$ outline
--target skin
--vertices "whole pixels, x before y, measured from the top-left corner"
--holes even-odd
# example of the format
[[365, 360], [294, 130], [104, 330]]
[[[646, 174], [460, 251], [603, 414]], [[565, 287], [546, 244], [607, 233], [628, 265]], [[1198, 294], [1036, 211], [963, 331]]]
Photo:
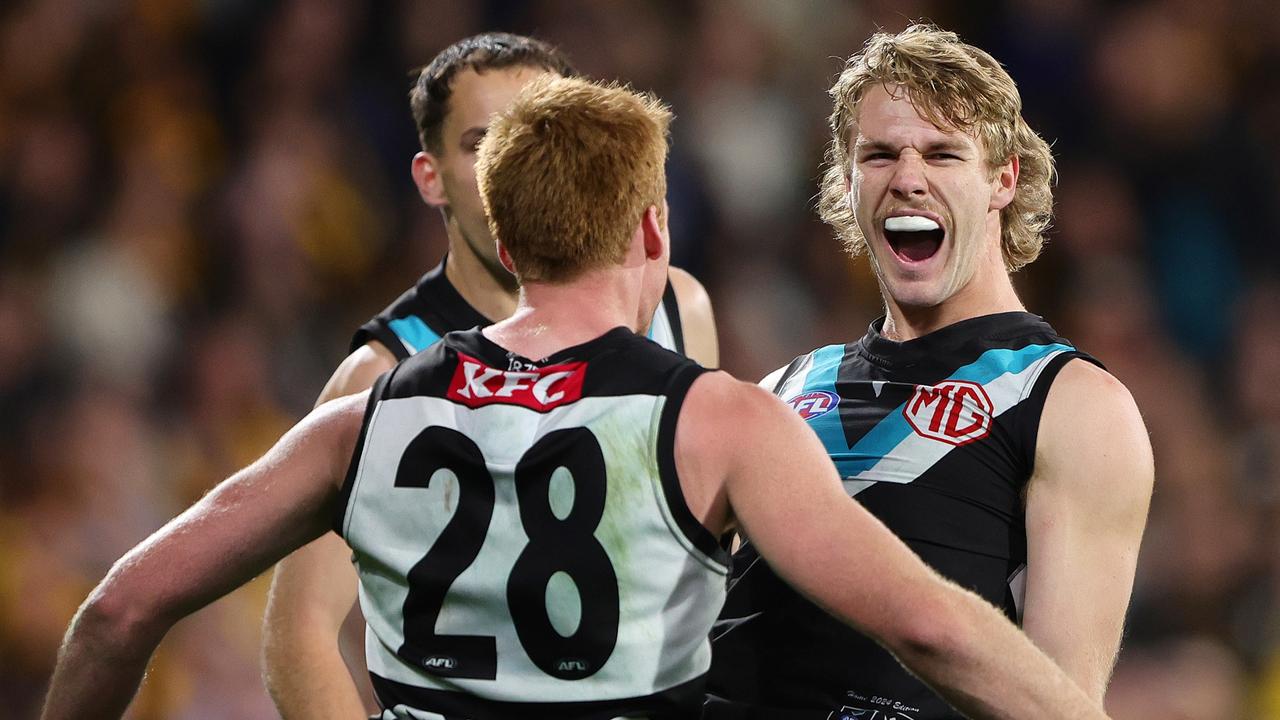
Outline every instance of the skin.
[[[1129, 392], [1113, 376], [1078, 358], [1067, 363], [1053, 382], [1042, 414], [1034, 468], [1025, 497], [1028, 565], [1023, 628], [1095, 701], [1101, 702], [1117, 655], [1153, 484], [1152, 454], [1145, 426]], [[1000, 254], [1000, 210], [1011, 202], [1017, 187], [1017, 158], [991, 163], [981, 142], [969, 133], [939, 128], [921, 116], [906, 97], [876, 85], [863, 98], [851, 147], [849, 200], [868, 247], [886, 307], [885, 336], [902, 342], [963, 320], [993, 313], [1023, 310]], [[895, 255], [885, 238], [884, 219], [894, 214], [924, 214], [938, 221], [947, 232], [939, 251], [925, 262], [911, 263]]]
[[[886, 306], [885, 336], [895, 340], [909, 340], [970, 317], [1007, 310], [1022, 310], [1001, 256], [999, 211], [1013, 200], [1019, 168], [1014, 157], [992, 170], [981, 143], [969, 133], [940, 129], [921, 116], [905, 95], [893, 96], [879, 84], [868, 91], [859, 108], [857, 134], [851, 145], [849, 202], [864, 236]], [[937, 221], [947, 233], [941, 247], [930, 259], [917, 263], [906, 262], [892, 251], [884, 234], [884, 218], [901, 214], [925, 215]]]
[[489, 318], [505, 318], [514, 310], [516, 294], [515, 278], [500, 265], [479, 195], [475, 171], [476, 152], [487, 131], [490, 118], [508, 105], [521, 88], [546, 72], [536, 69], [518, 67], [477, 72], [465, 69], [455, 76], [449, 111], [443, 120], [440, 152], [420, 152], [413, 158], [411, 173], [424, 203], [441, 210], [450, 242], [450, 258], [445, 270], [449, 279], [465, 297], [475, 296], [480, 304], [473, 307]]
[[[677, 422], [675, 452], [681, 487], [691, 510], [711, 532], [719, 534], [737, 528], [750, 533], [769, 562], [791, 583], [848, 623], [875, 636], [961, 710], [976, 718], [1104, 718], [1104, 714], [993, 607], [934, 574], [880, 523], [846, 495], [819, 441], [789, 409], [767, 392], [721, 373], [708, 373], [693, 383]], [[359, 428], [365, 396], [355, 396], [324, 405], [288, 434], [268, 455], [230, 480], [118, 562], [77, 614], [62, 648], [42, 718], [119, 717], [133, 696], [154, 646], [174, 622], [244, 582], [273, 559], [320, 533], [334, 505]], [[667, 242], [656, 208], [651, 205], [634, 234], [627, 258], [622, 265], [586, 273], [565, 285], [526, 285], [514, 316], [483, 330], [486, 336], [517, 354], [539, 356], [582, 342], [621, 324], [639, 329], [661, 295], [666, 276]], [[795, 476], [793, 483], [776, 483], [783, 473]]]
[[[364, 622], [356, 603], [358, 579], [345, 543], [334, 533], [325, 534], [277, 564], [264, 620], [263, 659], [265, 681], [278, 710], [286, 720], [360, 717], [375, 712], [376, 705], [364, 663]], [[477, 73], [469, 69], [456, 74], [449, 109], [442, 126], [442, 145], [438, 153], [420, 152], [412, 159], [411, 174], [424, 202], [441, 210], [450, 244], [445, 274], [466, 301], [488, 318], [504, 318], [515, 310], [518, 296], [514, 276], [502, 265], [480, 202], [474, 167], [476, 152], [493, 114], [506, 107], [524, 85], [543, 74], [539, 69], [507, 68]], [[707, 291], [683, 269], [668, 268], [683, 325], [688, 356], [709, 368], [719, 364], [715, 325]], [[337, 368], [317, 400], [317, 404], [369, 389], [378, 376], [395, 366], [396, 357], [378, 341], [371, 341], [348, 356]]]

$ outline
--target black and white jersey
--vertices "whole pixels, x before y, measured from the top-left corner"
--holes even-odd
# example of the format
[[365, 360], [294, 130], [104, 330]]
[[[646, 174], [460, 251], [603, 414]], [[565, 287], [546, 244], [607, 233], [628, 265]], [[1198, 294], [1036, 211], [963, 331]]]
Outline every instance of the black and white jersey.
[[[403, 360], [433, 345], [448, 332], [486, 326], [492, 322], [469, 304], [447, 278], [443, 259], [438, 266], [421, 277], [417, 283], [381, 312], [360, 327], [352, 337], [350, 353], [372, 340], [377, 340], [390, 350], [398, 360]], [[684, 354], [685, 348], [681, 321], [673, 289], [668, 280], [662, 300], [656, 311], [647, 336], [663, 347]]]
[[[1015, 621], [1019, 618], [1027, 557], [1023, 492], [1032, 472], [1041, 410], [1053, 378], [1071, 358], [1087, 358], [1035, 315], [1018, 312], [971, 318], [908, 342], [893, 342], [880, 335], [878, 320], [859, 342], [821, 348], [797, 359], [763, 383], [793, 408], [817, 434], [841, 474], [845, 488], [938, 572], [1000, 607]], [[714, 635], [707, 718], [936, 720], [961, 717], [873, 641], [848, 628], [790, 589], [747, 542], [736, 556], [728, 599]]]
[[681, 405], [701, 366], [621, 327], [537, 362], [508, 353], [475, 330], [451, 333], [381, 377], [372, 389], [364, 426], [342, 496], [336, 529], [354, 550], [361, 606], [367, 621], [366, 652], [371, 677], [386, 718], [557, 718], [571, 720], [624, 717], [659, 719], [697, 717], [710, 661], [708, 633], [724, 599], [728, 557], [688, 509], [675, 471], [674, 432]]

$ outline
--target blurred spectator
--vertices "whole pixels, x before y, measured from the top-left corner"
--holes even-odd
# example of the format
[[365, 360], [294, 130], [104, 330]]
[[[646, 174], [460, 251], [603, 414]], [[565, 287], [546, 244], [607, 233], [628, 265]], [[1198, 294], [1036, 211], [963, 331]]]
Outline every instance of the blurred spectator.
[[[1016, 279], [1030, 310], [1065, 320], [1062, 329], [1130, 386], [1153, 434], [1158, 479], [1127, 640], [1107, 704], [1117, 719], [1280, 717], [1280, 248], [1271, 234], [1280, 218], [1280, 155], [1272, 139], [1280, 120], [1280, 4], [1243, 1], [1146, 0], [1118, 5], [1077, 0], [980, 3], [750, 0], [545, 0], [442, 3], [299, 0], [198, 2], [30, 0], [0, 10], [0, 563], [0, 703], [14, 718], [34, 715], [62, 631], [78, 603], [115, 557], [262, 450], [308, 407], [357, 326], [416, 278], [444, 247], [438, 224], [418, 198], [406, 172], [417, 143], [406, 100], [409, 71], [461, 36], [488, 29], [535, 33], [561, 44], [589, 75], [626, 80], [667, 98], [676, 112], [669, 184], [675, 256], [708, 284], [720, 319], [724, 366], [753, 380], [807, 348], [858, 336], [882, 308], [865, 260], [848, 260], [812, 211], [829, 105], [825, 92], [842, 63], [876, 27], [897, 31], [914, 18], [931, 18], [995, 52], [1022, 87], [1027, 116], [1053, 143], [1061, 164], [1056, 229], [1042, 261]], [[263, 586], [258, 582], [183, 624], [164, 642], [133, 718], [265, 718], [274, 715], [256, 675]]]

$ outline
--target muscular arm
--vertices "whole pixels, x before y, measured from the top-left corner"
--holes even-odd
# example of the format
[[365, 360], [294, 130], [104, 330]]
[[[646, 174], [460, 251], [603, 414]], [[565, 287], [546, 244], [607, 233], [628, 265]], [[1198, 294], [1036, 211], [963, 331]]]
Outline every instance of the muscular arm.
[[1097, 701], [1102, 700], [1117, 653], [1153, 484], [1152, 454], [1144, 424], [1128, 391], [1105, 371], [1081, 360], [1073, 360], [1064, 367], [1051, 387], [1041, 419], [1034, 472], [1028, 488], [1026, 519], [1028, 543], [1028, 569], [1023, 621], [1024, 631]]
[[[736, 522], [783, 578], [837, 617], [878, 640], [953, 705], [970, 716], [981, 718], [1101, 718], [1103, 712], [993, 606], [935, 574], [885, 527], [843, 491], [836, 472], [816, 436], [777, 399], [764, 390], [717, 374], [701, 377], [691, 390], [677, 426], [677, 464], [690, 506], [714, 532]], [[733, 434], [724, 433], [725, 418], [733, 418]]]
[[[339, 639], [345, 619], [353, 612], [358, 581], [345, 542], [331, 531], [277, 563], [264, 620], [263, 657], [265, 681], [274, 702], [283, 718], [353, 718], [366, 716], [373, 711], [368, 679], [361, 674], [354, 677], [341, 653]], [[395, 366], [395, 357], [379, 343], [371, 342], [352, 353], [338, 368], [321, 393], [318, 403], [368, 389], [380, 374]]]
[[216, 489], [121, 558], [77, 612], [61, 648], [42, 717], [46, 719], [121, 717], [135, 693], [153, 651], [172, 624], [253, 578], [291, 550], [320, 535], [328, 525], [361, 423], [364, 401], [358, 397], [337, 402], [313, 412], [256, 462], [219, 485]]
[[684, 338], [686, 355], [705, 367], [714, 368], [719, 367], [719, 354], [717, 333], [710, 299], [704, 287], [689, 273], [679, 268], [671, 267], [669, 271], [669, 278], [677, 301]]

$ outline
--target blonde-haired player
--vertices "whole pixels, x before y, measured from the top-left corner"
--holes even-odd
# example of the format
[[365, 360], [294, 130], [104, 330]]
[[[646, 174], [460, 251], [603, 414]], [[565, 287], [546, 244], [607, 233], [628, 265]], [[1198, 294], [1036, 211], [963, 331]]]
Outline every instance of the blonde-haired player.
[[[898, 34], [878, 33], [849, 62], [833, 88], [832, 138], [820, 209], [852, 254], [868, 254], [884, 300], [886, 314], [858, 341], [818, 349], [800, 357], [761, 383], [793, 407], [820, 438], [839, 471], [845, 488], [937, 571], [1001, 608], [1097, 702], [1101, 702], [1118, 648], [1152, 486], [1152, 455], [1141, 417], [1125, 387], [1038, 317], [1024, 311], [1009, 274], [1038, 256], [1051, 215], [1053, 164], [1048, 145], [1026, 125], [1014, 81], [989, 54], [936, 27], [915, 25]], [[716, 638], [707, 718], [884, 718], [888, 720], [935, 720], [957, 717], [952, 707], [869, 638], [846, 627], [779, 581], [783, 569], [759, 562], [749, 528]], [[784, 487], [794, 482], [794, 474], [776, 479]], [[886, 590], [871, 579], [868, 592]]]

